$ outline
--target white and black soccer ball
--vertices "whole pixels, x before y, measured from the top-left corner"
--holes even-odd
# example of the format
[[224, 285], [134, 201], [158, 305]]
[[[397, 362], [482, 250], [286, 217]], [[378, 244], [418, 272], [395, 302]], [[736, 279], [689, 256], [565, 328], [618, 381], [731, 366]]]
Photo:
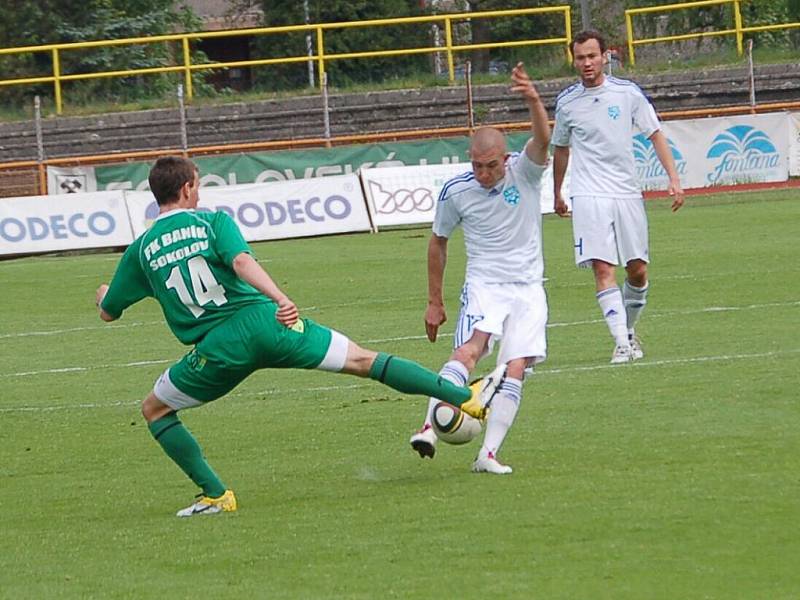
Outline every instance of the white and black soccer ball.
[[482, 429], [480, 421], [465, 413], [455, 406], [446, 402], [440, 402], [433, 408], [432, 419], [432, 426], [438, 438], [447, 443], [457, 445], [468, 443], [480, 434]]

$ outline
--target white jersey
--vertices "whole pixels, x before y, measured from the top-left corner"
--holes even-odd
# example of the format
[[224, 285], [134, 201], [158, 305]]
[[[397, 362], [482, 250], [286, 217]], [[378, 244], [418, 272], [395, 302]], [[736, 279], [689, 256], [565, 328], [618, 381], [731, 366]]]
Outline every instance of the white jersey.
[[654, 109], [638, 86], [630, 81], [607, 76], [599, 87], [586, 88], [579, 82], [561, 92], [556, 101], [556, 112], [552, 143], [556, 146], [571, 146], [570, 196], [596, 196], [620, 198], [641, 198], [641, 190], [636, 174], [633, 152], [633, 136], [641, 132], [648, 138], [661, 128]]
[[491, 189], [482, 188], [471, 171], [449, 180], [442, 189], [438, 199], [432, 232], [438, 236], [448, 238], [459, 223], [463, 226], [467, 258], [466, 279], [488, 283], [530, 283], [542, 281], [543, 275], [540, 193], [540, 181], [546, 166], [534, 164], [524, 152], [511, 154], [507, 159], [505, 177]]

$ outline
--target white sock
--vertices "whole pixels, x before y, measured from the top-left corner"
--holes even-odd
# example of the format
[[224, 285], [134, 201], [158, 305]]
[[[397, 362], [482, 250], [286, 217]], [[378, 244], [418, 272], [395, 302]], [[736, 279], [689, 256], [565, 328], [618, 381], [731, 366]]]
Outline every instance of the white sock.
[[[455, 360], [450, 360], [440, 369], [439, 374], [442, 378], [459, 386], [466, 386], [469, 375], [469, 372], [465, 365]], [[432, 419], [432, 412], [435, 407], [441, 400], [430, 396], [424, 425], [431, 425]]]
[[634, 334], [634, 329], [647, 302], [647, 293], [650, 285], [646, 283], [642, 288], [632, 286], [626, 278], [623, 288], [623, 299], [627, 318], [628, 336], [632, 338]]
[[629, 345], [627, 325], [627, 317], [623, 301], [622, 294], [619, 287], [615, 286], [596, 293], [597, 300], [610, 332], [617, 345], [625, 346]]
[[479, 457], [485, 457], [490, 453], [496, 456], [508, 432], [514, 421], [520, 405], [522, 390], [522, 380], [507, 377], [502, 384], [498, 393], [492, 401], [483, 443], [479, 453]]

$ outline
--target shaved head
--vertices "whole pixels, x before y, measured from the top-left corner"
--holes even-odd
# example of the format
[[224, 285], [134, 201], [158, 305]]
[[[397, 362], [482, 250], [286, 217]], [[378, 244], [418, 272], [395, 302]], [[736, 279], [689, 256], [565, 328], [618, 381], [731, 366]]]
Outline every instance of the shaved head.
[[471, 139], [470, 150], [471, 155], [480, 154], [485, 154], [495, 152], [505, 155], [506, 149], [506, 142], [505, 137], [502, 132], [492, 127], [481, 127], [474, 132]]
[[497, 129], [490, 127], [481, 127], [473, 133], [470, 145], [470, 158], [472, 163], [474, 176], [482, 187], [489, 189], [499, 182], [505, 175], [505, 161], [507, 149], [505, 136]]

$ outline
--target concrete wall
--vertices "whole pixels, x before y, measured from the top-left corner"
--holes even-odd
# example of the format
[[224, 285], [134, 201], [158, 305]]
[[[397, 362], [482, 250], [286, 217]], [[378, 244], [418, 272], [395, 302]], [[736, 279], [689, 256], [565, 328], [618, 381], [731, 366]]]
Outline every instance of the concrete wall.
[[[330, 129], [333, 136], [467, 126], [466, 89], [462, 86], [429, 89], [379, 92], [330, 96]], [[325, 134], [321, 97], [316, 95], [278, 100], [187, 108], [189, 145], [193, 147], [242, 142], [320, 138]], [[91, 117], [63, 117], [46, 119], [42, 125], [46, 158], [53, 158], [138, 150], [177, 149], [181, 143], [178, 108], [98, 115]], [[642, 76], [635, 79], [653, 100], [658, 111], [741, 105], [750, 102], [747, 69], [737, 68]], [[477, 86], [473, 92], [478, 124], [518, 122], [527, 120], [527, 111], [519, 99], [511, 95], [506, 85]], [[756, 71], [756, 98], [759, 103], [800, 100], [800, 61], [794, 64], [761, 66]], [[36, 144], [34, 122], [0, 123], [0, 162], [36, 159]], [[565, 79], [545, 81], [538, 87], [551, 114], [557, 92], [573, 81]]]

